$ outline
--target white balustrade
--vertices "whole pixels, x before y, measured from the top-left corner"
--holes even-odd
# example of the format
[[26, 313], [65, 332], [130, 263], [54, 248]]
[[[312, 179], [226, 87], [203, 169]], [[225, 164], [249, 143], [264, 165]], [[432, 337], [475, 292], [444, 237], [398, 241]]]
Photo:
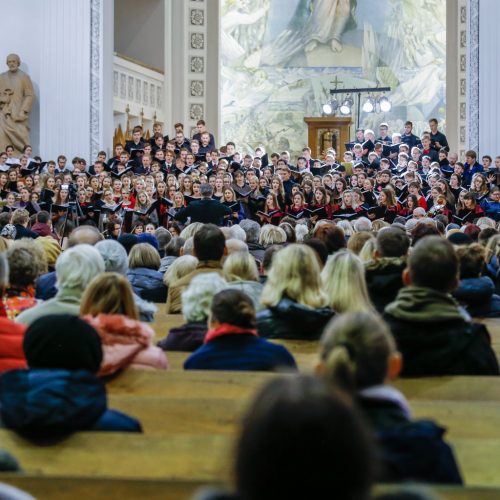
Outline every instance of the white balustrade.
[[142, 112], [144, 120], [150, 121], [154, 121], [155, 117], [157, 121], [164, 122], [163, 96], [164, 78], [164, 73], [142, 63], [114, 53], [113, 76], [114, 114], [126, 114], [128, 105], [130, 117], [140, 117]]

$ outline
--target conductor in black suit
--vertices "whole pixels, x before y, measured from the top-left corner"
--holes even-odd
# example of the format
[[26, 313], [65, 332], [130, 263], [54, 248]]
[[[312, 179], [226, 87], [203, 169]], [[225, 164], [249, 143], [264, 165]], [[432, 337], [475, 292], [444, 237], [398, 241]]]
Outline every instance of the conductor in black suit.
[[231, 209], [220, 202], [220, 201], [212, 199], [213, 189], [210, 184], [201, 184], [200, 189], [202, 199], [190, 203], [187, 207], [182, 209], [175, 215], [175, 219], [181, 222], [185, 222], [189, 216], [192, 222], [211, 223], [219, 226], [223, 226], [224, 217], [231, 215]]

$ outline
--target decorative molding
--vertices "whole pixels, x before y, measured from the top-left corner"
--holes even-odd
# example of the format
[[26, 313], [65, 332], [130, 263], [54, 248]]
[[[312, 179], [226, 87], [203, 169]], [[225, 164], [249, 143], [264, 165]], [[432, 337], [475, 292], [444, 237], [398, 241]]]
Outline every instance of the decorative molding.
[[191, 33], [191, 48], [193, 49], [200, 50], [204, 49], [204, 35], [205, 34], [196, 32], [197, 33]]
[[190, 104], [190, 119], [196, 121], [204, 118], [204, 108], [203, 104]]
[[190, 95], [193, 97], [203, 97], [204, 95], [204, 81], [202, 80], [192, 80], [190, 83]]
[[102, 11], [101, 0], [90, 0], [90, 7], [91, 11], [90, 20], [90, 118], [90, 153], [92, 159], [96, 158], [97, 154], [100, 149], [100, 142], [102, 122], [101, 113], [101, 102], [102, 92], [101, 88], [102, 66]]
[[467, 148], [477, 151], [479, 146], [479, 0], [469, 0], [467, 3], [467, 17], [468, 25], [467, 48], [467, 112]]
[[192, 25], [201, 26], [203, 26], [205, 22], [205, 15], [204, 10], [200, 9], [191, 9], [190, 14], [190, 20]]
[[204, 57], [200, 56], [191, 56], [190, 59], [190, 71], [193, 73], [203, 73], [204, 71]]

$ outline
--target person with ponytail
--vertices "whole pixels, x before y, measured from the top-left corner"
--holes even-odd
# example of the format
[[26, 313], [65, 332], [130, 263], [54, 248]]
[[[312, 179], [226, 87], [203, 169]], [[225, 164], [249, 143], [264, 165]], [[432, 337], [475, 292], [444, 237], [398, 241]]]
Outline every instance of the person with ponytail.
[[255, 308], [252, 299], [240, 290], [227, 289], [219, 292], [213, 298], [208, 321], [209, 329], [204, 340], [204, 345], [195, 351], [184, 363], [184, 369], [215, 370], [257, 371], [274, 371], [278, 369], [296, 369], [295, 360], [285, 347], [270, 342], [259, 337], [257, 333]]
[[446, 430], [430, 420], [412, 420], [409, 404], [403, 394], [389, 384], [400, 374], [403, 361], [388, 326], [376, 313], [368, 312], [348, 312], [332, 319], [325, 329], [320, 342], [319, 362], [315, 371], [334, 388], [350, 394], [357, 402], [371, 426], [378, 442], [381, 462], [379, 482], [395, 482], [405, 480], [433, 483], [461, 484], [462, 480], [451, 447], [441, 438]]

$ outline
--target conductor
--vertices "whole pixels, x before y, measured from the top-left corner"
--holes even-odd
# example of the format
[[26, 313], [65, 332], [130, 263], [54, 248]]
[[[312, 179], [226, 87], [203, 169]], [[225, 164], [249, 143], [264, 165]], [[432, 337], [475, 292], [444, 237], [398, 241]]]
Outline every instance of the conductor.
[[211, 223], [219, 226], [223, 226], [224, 217], [232, 215], [229, 207], [223, 205], [220, 201], [212, 199], [213, 191], [212, 186], [208, 183], [200, 185], [200, 190], [202, 198], [199, 200], [191, 202], [188, 206], [178, 211], [174, 218], [182, 223], [184, 223], [189, 216], [192, 222]]

